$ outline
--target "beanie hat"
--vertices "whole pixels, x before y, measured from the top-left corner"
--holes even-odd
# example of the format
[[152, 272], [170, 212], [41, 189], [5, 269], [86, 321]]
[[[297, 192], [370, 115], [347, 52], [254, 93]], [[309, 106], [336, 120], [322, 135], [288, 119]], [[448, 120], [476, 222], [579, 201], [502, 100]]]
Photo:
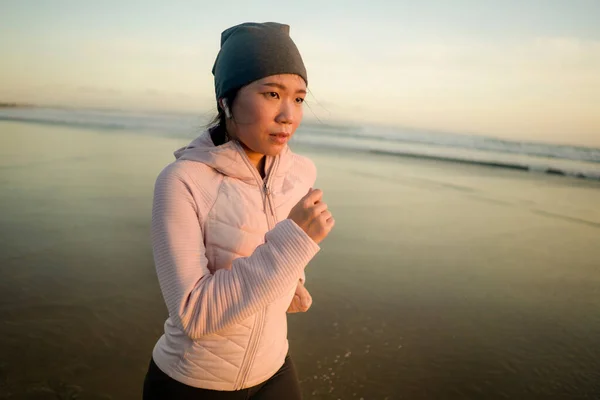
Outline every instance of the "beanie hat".
[[232, 90], [238, 89], [256, 80], [269, 76], [279, 74], [297, 74], [308, 84], [306, 70], [300, 54], [295, 44], [289, 36], [290, 26], [273, 22], [259, 23], [249, 22], [234, 26], [222, 32], [221, 39], [221, 47], [214, 64], [212, 71], [215, 83], [215, 91], [217, 100], [223, 97]]

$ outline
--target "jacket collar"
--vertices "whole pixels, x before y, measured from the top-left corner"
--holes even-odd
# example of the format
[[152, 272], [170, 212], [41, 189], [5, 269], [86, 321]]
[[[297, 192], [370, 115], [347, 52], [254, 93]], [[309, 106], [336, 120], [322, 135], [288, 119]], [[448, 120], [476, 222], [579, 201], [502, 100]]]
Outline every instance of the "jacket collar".
[[[215, 146], [208, 130], [207, 130], [189, 144], [175, 151], [174, 155], [177, 160], [188, 160], [200, 162], [205, 164], [225, 175], [245, 182], [251, 184], [258, 185], [257, 177], [260, 177], [248, 158], [240, 143], [234, 140], [228, 142], [219, 146]], [[266, 176], [270, 179], [279, 178], [286, 175], [293, 163], [293, 154], [287, 144], [277, 156], [267, 156], [265, 163]], [[269, 171], [274, 167], [274, 171]]]

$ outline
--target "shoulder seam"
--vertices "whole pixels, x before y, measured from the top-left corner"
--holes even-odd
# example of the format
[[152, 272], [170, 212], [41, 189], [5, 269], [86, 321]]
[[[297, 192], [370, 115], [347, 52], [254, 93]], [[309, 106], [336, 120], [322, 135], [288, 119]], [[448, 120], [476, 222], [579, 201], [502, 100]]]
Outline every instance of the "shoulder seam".
[[[213, 208], [215, 204], [222, 186], [224, 180], [224, 176], [216, 170], [205, 164], [200, 163], [204, 167], [209, 170], [213, 173], [217, 175], [220, 181], [217, 188], [214, 198], [209, 198], [208, 207], [206, 213], [201, 213], [202, 210], [198, 210], [199, 212], [200, 222], [204, 231], [204, 227], [207, 218], [210, 212]], [[176, 172], [185, 175], [189, 182], [194, 182], [194, 180], [189, 173], [182, 168]], [[206, 191], [210, 194], [212, 194], [212, 191]]]
[[[217, 172], [220, 176], [219, 178], [220, 180], [216, 193], [206, 214], [206, 218], [208, 221], [208, 217], [212, 211], [218, 199], [219, 195], [221, 192], [222, 188], [224, 185], [225, 177], [224, 175]], [[203, 223], [203, 229], [204, 227], [205, 220]]]

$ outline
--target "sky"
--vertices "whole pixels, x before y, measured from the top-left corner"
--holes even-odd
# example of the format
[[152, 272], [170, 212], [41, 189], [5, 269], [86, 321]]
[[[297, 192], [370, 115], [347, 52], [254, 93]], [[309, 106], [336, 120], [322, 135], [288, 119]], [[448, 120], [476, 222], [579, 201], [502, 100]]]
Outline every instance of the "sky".
[[310, 94], [307, 99], [305, 118], [335, 123], [387, 125], [492, 136], [518, 140], [600, 146], [600, 0], [478, 0], [404, 1], [400, 0], [342, 1], [313, 0], [293, 1], [134, 1], [0, 0], [0, 102], [25, 102], [33, 104], [202, 113], [215, 111], [212, 66], [218, 51], [221, 31], [238, 23], [274, 21], [291, 25], [291, 36], [299, 48], [307, 68]]

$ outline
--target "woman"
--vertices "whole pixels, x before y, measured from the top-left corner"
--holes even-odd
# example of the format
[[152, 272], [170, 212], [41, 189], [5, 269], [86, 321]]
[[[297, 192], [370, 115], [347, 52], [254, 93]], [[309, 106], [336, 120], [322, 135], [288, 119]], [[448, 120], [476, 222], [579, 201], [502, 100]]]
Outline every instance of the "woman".
[[221, 45], [213, 70], [219, 115], [213, 126], [187, 146], [175, 152], [176, 160], [159, 173], [155, 188], [152, 221], [153, 251], [160, 287], [170, 315], [164, 325], [164, 333], [155, 345], [144, 385], [144, 399], [301, 399], [299, 384], [288, 350], [286, 312], [306, 311], [312, 300], [303, 285], [305, 267], [319, 250], [319, 244], [333, 228], [334, 222], [320, 191], [311, 189], [316, 177], [315, 165], [306, 158], [292, 153], [287, 144], [301, 121], [307, 78], [303, 61], [289, 34], [289, 26], [275, 23], [244, 23], [222, 32]]

